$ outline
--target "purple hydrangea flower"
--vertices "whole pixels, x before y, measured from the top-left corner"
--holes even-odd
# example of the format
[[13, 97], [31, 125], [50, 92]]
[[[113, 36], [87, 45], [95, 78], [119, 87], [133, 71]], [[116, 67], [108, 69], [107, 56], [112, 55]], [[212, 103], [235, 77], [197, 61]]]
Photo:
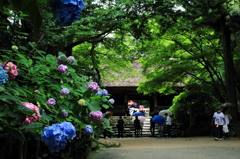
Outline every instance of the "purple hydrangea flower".
[[109, 99], [109, 103], [114, 104], [115, 100], [114, 102], [114, 99]]
[[90, 135], [91, 134], [93, 133], [93, 129], [91, 125], [87, 125], [85, 129], [86, 134]]
[[99, 87], [97, 83], [95, 82], [90, 83], [92, 84], [87, 85], [87, 88], [93, 90], [96, 94], [98, 91]]
[[8, 80], [9, 75], [8, 77], [8, 71], [4, 70], [2, 66], [0, 66], [0, 85], [1, 85], [7, 82]]
[[75, 62], [75, 58], [73, 56], [69, 56], [67, 59], [67, 61], [68, 63], [73, 64]]
[[89, 113], [89, 117], [93, 119], [94, 121], [98, 121], [102, 120], [103, 116], [102, 112], [100, 111], [93, 111]]
[[52, 98], [49, 98], [47, 104], [50, 105], [55, 105], [56, 104], [56, 100]]
[[57, 60], [58, 58], [58, 64], [67, 64], [67, 57], [65, 55], [61, 55], [59, 56], [58, 56]]
[[56, 20], [62, 25], [70, 25], [74, 22], [78, 20], [80, 17], [80, 12], [83, 10], [84, 4], [83, 0], [53, 0], [51, 5], [53, 12], [55, 15]]
[[48, 147], [51, 152], [58, 152], [61, 150], [59, 149], [64, 149], [67, 145], [69, 141], [70, 141], [76, 136], [76, 132], [75, 127], [71, 124], [73, 123], [67, 122], [63, 122], [59, 124], [54, 124], [51, 126], [45, 127], [43, 132], [41, 135], [41, 139]]
[[62, 110], [61, 113], [64, 118], [67, 118], [68, 116], [68, 112], [66, 110]]
[[70, 92], [68, 88], [64, 88], [59, 92], [63, 95], [68, 95]]
[[102, 95], [105, 96], [103, 95], [108, 95], [108, 91], [105, 89], [102, 90]]
[[58, 66], [58, 69], [60, 73], [66, 73], [68, 69], [69, 68], [65, 65], [62, 64]]

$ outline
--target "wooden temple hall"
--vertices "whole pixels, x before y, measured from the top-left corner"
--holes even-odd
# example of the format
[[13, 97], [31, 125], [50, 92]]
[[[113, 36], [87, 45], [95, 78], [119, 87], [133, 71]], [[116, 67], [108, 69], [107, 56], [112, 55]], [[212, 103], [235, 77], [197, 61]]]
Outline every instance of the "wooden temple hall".
[[[114, 112], [113, 116], [120, 116], [118, 115], [127, 116], [129, 115], [129, 101], [134, 101], [138, 103], [137, 109], [139, 105], [143, 105], [145, 109], [146, 108], [149, 109], [149, 112], [158, 111], [165, 109], [168, 109], [172, 104], [172, 100], [174, 96], [175, 95], [163, 95], [159, 93], [155, 93], [150, 95], [144, 95], [136, 91], [137, 87], [137, 83], [139, 83], [142, 79], [140, 74], [139, 74], [134, 77], [135, 76], [131, 76], [131, 78], [124, 78], [123, 80], [117, 81], [112, 81], [103, 83], [104, 88], [108, 91], [111, 96], [115, 101], [114, 105], [113, 103], [114, 108], [110, 108], [106, 110], [109, 111]], [[139, 68], [139, 64], [135, 63], [134, 62], [133, 67], [133, 68], [139, 72], [140, 72]]]

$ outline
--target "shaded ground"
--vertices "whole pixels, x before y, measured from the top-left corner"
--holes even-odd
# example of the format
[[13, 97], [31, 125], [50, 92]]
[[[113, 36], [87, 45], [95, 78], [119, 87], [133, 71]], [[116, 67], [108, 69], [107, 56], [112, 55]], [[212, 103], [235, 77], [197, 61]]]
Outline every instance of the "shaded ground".
[[116, 138], [110, 139], [107, 141], [117, 141], [121, 143], [121, 147], [117, 148], [100, 149], [100, 151], [91, 155], [90, 159], [151, 159], [156, 158], [156, 159], [160, 158], [169, 159], [218, 159], [222, 158], [233, 159], [240, 159], [240, 138], [231, 138], [230, 140], [216, 141], [213, 140], [213, 137], [202, 137], [180, 138], [173, 138], [169, 139], [161, 138], [160, 139], [154, 138], [145, 138], [124, 138], [120, 139]]

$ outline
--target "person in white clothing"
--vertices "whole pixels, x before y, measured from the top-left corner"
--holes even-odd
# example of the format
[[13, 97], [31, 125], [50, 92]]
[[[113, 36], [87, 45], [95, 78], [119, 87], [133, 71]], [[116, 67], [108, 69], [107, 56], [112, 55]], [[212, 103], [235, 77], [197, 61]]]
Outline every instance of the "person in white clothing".
[[[225, 126], [226, 124], [228, 129], [229, 129], [229, 125], [230, 121], [232, 118], [230, 114], [229, 114], [227, 109], [225, 109], [223, 110], [225, 121]], [[229, 133], [228, 132], [224, 132], [224, 139], [229, 139]]]
[[171, 117], [167, 114], [169, 113], [165, 113], [166, 119], [167, 132], [168, 134], [167, 138], [171, 138]]
[[212, 126], [214, 122], [215, 128], [215, 136], [214, 140], [218, 141], [218, 136], [220, 141], [222, 140], [223, 125], [225, 124], [225, 119], [224, 115], [221, 111], [221, 108], [217, 108], [216, 110], [218, 111], [213, 114], [212, 124]]

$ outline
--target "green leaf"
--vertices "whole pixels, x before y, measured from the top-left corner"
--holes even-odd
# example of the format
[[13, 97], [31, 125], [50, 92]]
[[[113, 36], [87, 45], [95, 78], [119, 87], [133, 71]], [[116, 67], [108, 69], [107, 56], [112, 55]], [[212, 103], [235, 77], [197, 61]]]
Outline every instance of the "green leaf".
[[22, 132], [18, 130], [15, 128], [5, 128], [4, 131], [9, 132], [14, 138], [24, 141], [25, 139], [25, 138]]
[[0, 95], [0, 99], [5, 102], [12, 104], [13, 100], [15, 104], [16, 103], [19, 101], [13, 96], [5, 95], [4, 95]]
[[110, 106], [106, 104], [102, 104], [102, 108], [103, 107], [106, 109], [110, 108], [108, 107]]
[[43, 123], [35, 122], [30, 123], [32, 124], [21, 126], [23, 127], [19, 127], [19, 129], [27, 129], [36, 128], [43, 127]]
[[52, 117], [48, 116], [45, 111], [46, 110], [42, 109], [41, 113], [42, 117], [40, 118], [48, 121], [52, 121], [53, 120]]
[[86, 104], [90, 111], [100, 111], [100, 106], [98, 102], [94, 101], [89, 101], [91, 102], [86, 102]]
[[84, 91], [83, 98], [90, 98], [92, 96], [93, 92], [92, 90], [88, 89], [88, 91], [87, 89], [85, 93]]
[[30, 116], [35, 113], [36, 113], [36, 112], [28, 108], [21, 104], [18, 105], [18, 110], [29, 116]]
[[0, 86], [0, 92], [2, 92], [6, 90], [4, 87], [5, 86]]

